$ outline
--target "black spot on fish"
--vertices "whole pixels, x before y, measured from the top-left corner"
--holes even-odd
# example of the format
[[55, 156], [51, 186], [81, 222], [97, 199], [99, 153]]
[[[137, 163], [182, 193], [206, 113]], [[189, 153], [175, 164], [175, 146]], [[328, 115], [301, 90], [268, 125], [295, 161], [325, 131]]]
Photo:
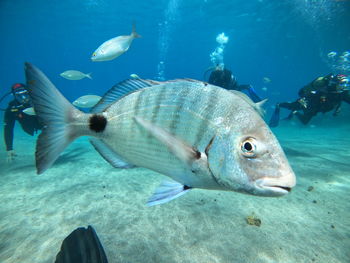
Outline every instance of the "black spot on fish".
[[183, 190], [193, 189], [192, 188], [192, 187], [185, 185], [183, 186]]
[[201, 152], [197, 151], [195, 151], [195, 157], [196, 159], [200, 159], [201, 157]]
[[99, 115], [95, 114], [91, 116], [89, 120], [89, 128], [94, 131], [98, 133], [99, 132], [103, 132], [107, 124], [107, 120], [103, 115]]

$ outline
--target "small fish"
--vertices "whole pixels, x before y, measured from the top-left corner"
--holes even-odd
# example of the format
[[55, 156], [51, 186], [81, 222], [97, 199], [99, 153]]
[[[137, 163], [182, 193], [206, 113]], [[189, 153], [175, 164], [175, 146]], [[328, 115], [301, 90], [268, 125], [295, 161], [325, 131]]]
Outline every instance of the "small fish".
[[348, 51], [346, 51], [342, 53], [342, 56], [346, 58], [350, 56], [350, 52]]
[[25, 109], [24, 108], [23, 112], [28, 115], [36, 115], [36, 114], [33, 107], [30, 107]]
[[72, 104], [77, 107], [84, 108], [89, 108], [93, 107], [100, 101], [101, 97], [97, 95], [84, 95], [75, 100]]
[[89, 113], [83, 113], [70, 104], [42, 72], [31, 64], [25, 63], [27, 83], [35, 110], [45, 127], [38, 138], [36, 152], [36, 165], [38, 174], [42, 173], [52, 165], [66, 147], [75, 139], [81, 136], [93, 137], [90, 141], [103, 158], [115, 167], [122, 168], [143, 167], [165, 175], [173, 180], [162, 183], [149, 200], [148, 205], [162, 204], [182, 195], [194, 188], [239, 192], [259, 196], [282, 196], [288, 194], [296, 182], [296, 178], [278, 141], [260, 115], [259, 105], [237, 91], [233, 92], [199, 81], [186, 79], [163, 82], [137, 79], [123, 81], [112, 88]]
[[271, 79], [267, 77], [264, 77], [263, 80], [264, 83], [266, 84], [271, 82]]
[[92, 79], [91, 74], [93, 73], [90, 73], [86, 74], [76, 70], [67, 70], [60, 74], [60, 76], [66, 79], [71, 80], [80, 80], [84, 78], [87, 78]]
[[133, 40], [142, 36], [137, 34], [134, 24], [133, 27], [132, 34], [124, 36], [119, 36], [111, 39], [105, 42], [97, 48], [91, 57], [91, 60], [95, 62], [112, 60], [116, 58], [126, 52], [129, 48]]
[[337, 52], [333, 51], [331, 52], [330, 52], [327, 54], [328, 58], [334, 58], [337, 54]]
[[140, 77], [136, 74], [131, 74], [130, 77], [134, 79], [140, 79]]
[[261, 89], [266, 92], [268, 90], [267, 87], [266, 88], [265, 86]]

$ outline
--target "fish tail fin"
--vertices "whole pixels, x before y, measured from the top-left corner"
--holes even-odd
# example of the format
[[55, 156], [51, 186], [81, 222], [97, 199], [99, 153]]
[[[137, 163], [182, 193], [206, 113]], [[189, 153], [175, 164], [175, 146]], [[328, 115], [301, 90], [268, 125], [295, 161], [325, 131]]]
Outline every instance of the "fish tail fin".
[[88, 121], [89, 115], [78, 110], [64, 97], [41, 71], [29, 63], [25, 63], [25, 70], [28, 89], [32, 100], [33, 106], [40, 123], [42, 123], [43, 127], [42, 131], [37, 140], [35, 158], [36, 156], [36, 163], [37, 173], [41, 174], [52, 165], [67, 146], [76, 138], [88, 134], [88, 125], [81, 125]]
[[91, 77], [92, 72], [88, 73], [86, 75], [87, 78], [92, 79], [92, 75]]
[[133, 38], [140, 38], [143, 37], [136, 32], [136, 27], [134, 22], [132, 26], [132, 31], [131, 36], [132, 34]]

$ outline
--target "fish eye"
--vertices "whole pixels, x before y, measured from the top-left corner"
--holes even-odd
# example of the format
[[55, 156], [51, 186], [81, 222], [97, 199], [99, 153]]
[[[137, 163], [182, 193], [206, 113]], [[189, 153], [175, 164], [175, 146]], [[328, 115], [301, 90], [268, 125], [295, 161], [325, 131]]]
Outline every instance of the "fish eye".
[[252, 158], [256, 156], [256, 143], [255, 139], [251, 138], [247, 138], [249, 139], [245, 139], [241, 144], [241, 151], [243, 156], [248, 158]]
[[96, 53], [93, 53], [92, 57], [93, 55], [93, 57], [96, 56]]

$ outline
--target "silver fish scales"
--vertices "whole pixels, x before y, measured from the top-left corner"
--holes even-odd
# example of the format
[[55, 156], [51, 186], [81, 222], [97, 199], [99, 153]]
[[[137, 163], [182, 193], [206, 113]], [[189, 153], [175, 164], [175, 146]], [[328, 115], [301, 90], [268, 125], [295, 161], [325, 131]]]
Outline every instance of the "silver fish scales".
[[[257, 105], [239, 92], [232, 92], [195, 80], [177, 80], [165, 82], [159, 82], [147, 80], [128, 80], [117, 85], [104, 96], [91, 114], [82, 113], [69, 104], [42, 72], [27, 63], [26, 73], [33, 100], [35, 110], [48, 127], [39, 137], [37, 151], [37, 166], [39, 174], [51, 166], [64, 147], [77, 137], [85, 135], [95, 137], [91, 142], [99, 153], [115, 167], [128, 168], [136, 166], [144, 167], [168, 176], [176, 182], [162, 184], [149, 201], [150, 205], [163, 203], [175, 198], [193, 188], [215, 189], [240, 192], [263, 196], [280, 196], [288, 193], [295, 184], [295, 176], [277, 140], [259, 114]], [[64, 111], [52, 111], [53, 107], [60, 107]], [[57, 131], [52, 127], [64, 126]], [[56, 96], [50, 96], [50, 92]]]

